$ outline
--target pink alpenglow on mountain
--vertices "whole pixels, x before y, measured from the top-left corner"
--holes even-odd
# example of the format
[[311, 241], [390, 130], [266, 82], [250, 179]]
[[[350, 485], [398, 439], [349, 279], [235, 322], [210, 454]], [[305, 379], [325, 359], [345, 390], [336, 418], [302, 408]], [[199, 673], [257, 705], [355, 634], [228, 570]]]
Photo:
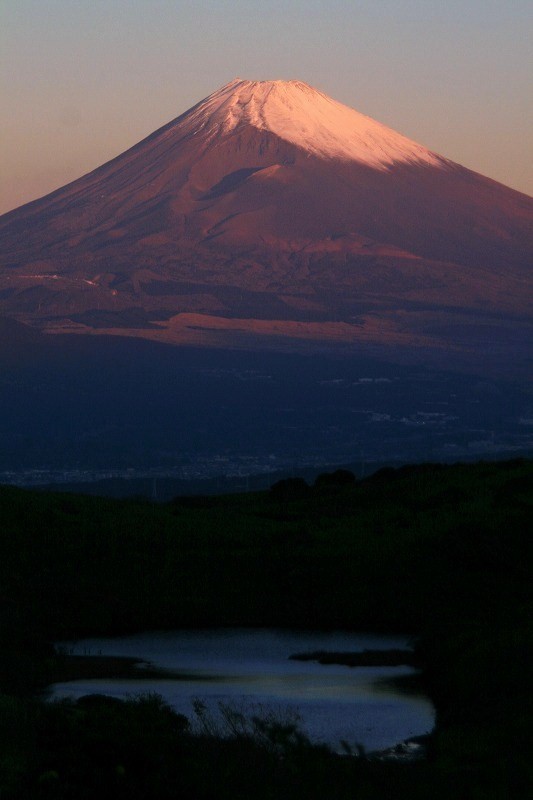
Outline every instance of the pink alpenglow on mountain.
[[251, 81], [236, 79], [118, 157], [72, 183], [0, 218], [0, 314], [50, 333], [112, 334], [143, 337], [175, 344], [254, 347], [317, 346], [423, 348], [429, 352], [500, 353], [503, 362], [527, 358], [533, 254], [533, 199], [462, 167], [299, 81]]
[[299, 81], [272, 81], [254, 82], [237, 79], [212, 95], [192, 110], [182, 122], [183, 130], [194, 134], [201, 131], [207, 140], [216, 143], [221, 134], [241, 133], [244, 126], [275, 134], [281, 139], [323, 159], [337, 159], [347, 162], [355, 160], [380, 169], [386, 168], [397, 162], [418, 162], [435, 165], [446, 164], [445, 160], [388, 128]]

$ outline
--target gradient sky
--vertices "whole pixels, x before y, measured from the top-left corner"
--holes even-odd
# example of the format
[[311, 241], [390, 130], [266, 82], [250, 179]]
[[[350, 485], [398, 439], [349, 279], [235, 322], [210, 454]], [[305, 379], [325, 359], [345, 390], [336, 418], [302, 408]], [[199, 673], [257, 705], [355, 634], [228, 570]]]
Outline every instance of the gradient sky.
[[254, 79], [300, 79], [457, 162], [529, 194], [533, 194], [533, 4], [528, 0], [304, 0], [215, 0], [0, 0], [0, 62], [2, 109], [0, 161], [0, 213], [53, 190], [115, 156], [235, 77]]

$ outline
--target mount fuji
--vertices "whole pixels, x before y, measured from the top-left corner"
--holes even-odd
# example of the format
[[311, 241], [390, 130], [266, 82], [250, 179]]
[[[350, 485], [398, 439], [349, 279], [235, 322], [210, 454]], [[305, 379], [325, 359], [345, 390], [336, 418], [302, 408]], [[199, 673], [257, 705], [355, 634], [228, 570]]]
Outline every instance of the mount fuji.
[[458, 165], [298, 81], [250, 81], [237, 78], [123, 154], [73, 183], [0, 217], [0, 313], [49, 333], [119, 334], [172, 343], [205, 346], [273, 347], [341, 344], [348, 347], [425, 348], [435, 352], [497, 353], [508, 368], [510, 351], [523, 366], [533, 246], [533, 199]]
[[417, 459], [531, 450], [531, 266], [533, 262], [533, 199], [458, 165], [298, 81], [253, 81], [235, 79], [118, 157], [63, 188], [0, 217], [0, 470], [39, 464], [134, 465], [175, 464], [202, 454], [220, 464], [246, 453], [271, 454], [275, 461], [253, 462], [258, 469], [299, 457], [342, 464], [356, 457]]

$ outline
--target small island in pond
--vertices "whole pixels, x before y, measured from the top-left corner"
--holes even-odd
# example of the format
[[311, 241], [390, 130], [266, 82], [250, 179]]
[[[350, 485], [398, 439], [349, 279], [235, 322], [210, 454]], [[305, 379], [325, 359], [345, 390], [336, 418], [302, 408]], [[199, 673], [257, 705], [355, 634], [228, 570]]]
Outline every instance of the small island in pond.
[[318, 651], [307, 653], [297, 653], [290, 656], [290, 660], [303, 661], [315, 661], [324, 665], [330, 664], [345, 665], [351, 667], [361, 667], [388, 666], [393, 667], [406, 665], [415, 667], [420, 666], [420, 661], [415, 652], [411, 650], [391, 649], [393, 650], [366, 650], [359, 652], [338, 652]]

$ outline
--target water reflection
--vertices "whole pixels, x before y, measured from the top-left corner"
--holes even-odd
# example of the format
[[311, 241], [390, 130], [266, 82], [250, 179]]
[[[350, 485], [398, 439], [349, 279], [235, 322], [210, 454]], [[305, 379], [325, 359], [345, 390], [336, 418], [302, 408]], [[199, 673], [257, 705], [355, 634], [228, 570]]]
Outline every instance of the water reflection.
[[158, 692], [178, 711], [193, 719], [193, 701], [200, 697], [210, 713], [217, 718], [219, 703], [230, 704], [240, 712], [251, 715], [261, 710], [276, 713], [281, 718], [287, 713], [300, 719], [300, 727], [312, 740], [326, 743], [338, 750], [342, 739], [353, 746], [360, 744], [370, 751], [389, 747], [411, 736], [428, 732], [434, 725], [434, 709], [426, 697], [407, 693], [392, 683], [390, 679], [415, 674], [410, 667], [351, 667], [289, 660], [290, 654], [315, 650], [352, 651], [404, 648], [407, 638], [332, 632], [309, 632], [268, 630], [216, 629], [218, 630], [159, 632], [112, 639], [94, 639], [62, 645], [77, 654], [132, 656], [141, 658], [158, 668], [172, 672], [172, 679], [120, 680], [86, 680], [54, 685], [54, 697], [77, 697], [90, 693], [102, 693], [120, 697], [149, 692]]

